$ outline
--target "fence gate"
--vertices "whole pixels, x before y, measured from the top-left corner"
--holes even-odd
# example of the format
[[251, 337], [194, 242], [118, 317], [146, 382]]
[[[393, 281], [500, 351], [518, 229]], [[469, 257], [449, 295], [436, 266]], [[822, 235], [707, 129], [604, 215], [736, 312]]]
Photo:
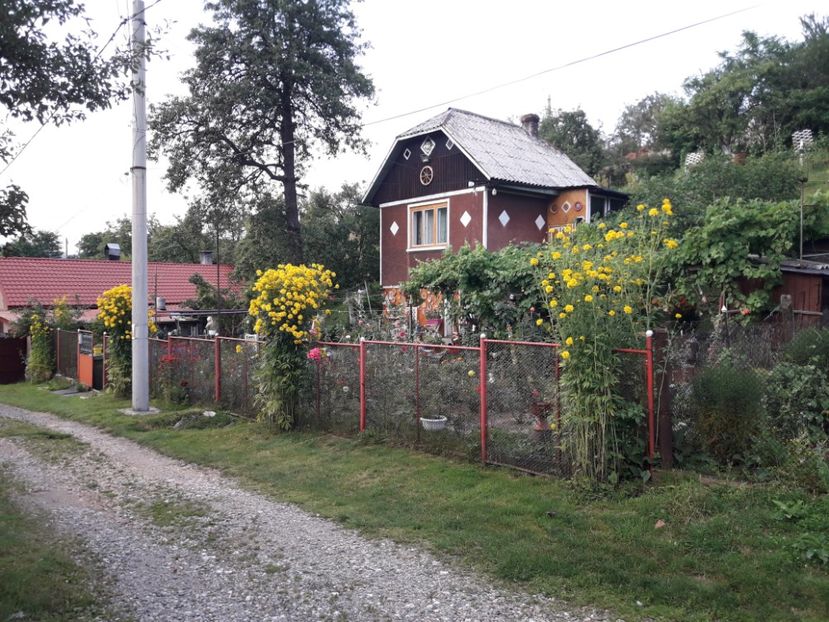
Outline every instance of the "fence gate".
[[0, 384], [8, 384], [18, 382], [23, 380], [25, 376], [25, 365], [26, 343], [25, 338], [0, 338]]

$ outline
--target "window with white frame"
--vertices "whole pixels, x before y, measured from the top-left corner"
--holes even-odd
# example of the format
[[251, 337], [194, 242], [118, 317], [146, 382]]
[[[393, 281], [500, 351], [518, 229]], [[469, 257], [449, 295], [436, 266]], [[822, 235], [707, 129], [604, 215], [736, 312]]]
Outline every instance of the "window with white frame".
[[440, 203], [416, 206], [410, 207], [410, 217], [411, 221], [410, 234], [410, 244], [412, 248], [424, 246], [431, 246], [446, 245], [448, 241], [448, 206], [446, 202]]

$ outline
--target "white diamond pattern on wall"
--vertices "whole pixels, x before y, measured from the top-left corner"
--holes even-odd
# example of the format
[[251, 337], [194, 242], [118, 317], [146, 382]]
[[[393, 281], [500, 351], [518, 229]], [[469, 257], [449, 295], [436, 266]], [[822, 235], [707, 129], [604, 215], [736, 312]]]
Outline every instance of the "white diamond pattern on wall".
[[472, 218], [468, 211], [464, 211], [464, 212], [460, 218], [460, 222], [465, 228], [468, 227], [469, 223], [471, 222]]
[[499, 216], [498, 218], [503, 227], [506, 227], [509, 221], [510, 221], [510, 217], [506, 210], [503, 210]]
[[538, 229], [541, 230], [544, 226], [546, 223], [545, 219], [540, 215], [538, 215], [534, 222]]
[[562, 211], [565, 213], [569, 212], [571, 208], [571, 204], [569, 202], [565, 202], [561, 207]]
[[396, 235], [399, 230], [399, 227], [395, 220], [393, 221], [389, 228], [389, 229], [393, 236], [397, 236]]

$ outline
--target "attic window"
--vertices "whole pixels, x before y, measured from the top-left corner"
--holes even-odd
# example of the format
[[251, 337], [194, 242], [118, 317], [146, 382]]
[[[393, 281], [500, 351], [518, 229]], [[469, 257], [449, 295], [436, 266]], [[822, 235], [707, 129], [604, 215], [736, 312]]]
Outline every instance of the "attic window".
[[423, 154], [427, 156], [430, 156], [435, 147], [435, 142], [430, 138], [426, 138], [422, 144], [420, 148]]
[[446, 142], [445, 145], [447, 150], [451, 150], [454, 146], [454, 143], [450, 137]]
[[410, 158], [411, 154], [411, 150], [407, 148], [403, 153], [403, 156], [405, 160], [408, 160]]

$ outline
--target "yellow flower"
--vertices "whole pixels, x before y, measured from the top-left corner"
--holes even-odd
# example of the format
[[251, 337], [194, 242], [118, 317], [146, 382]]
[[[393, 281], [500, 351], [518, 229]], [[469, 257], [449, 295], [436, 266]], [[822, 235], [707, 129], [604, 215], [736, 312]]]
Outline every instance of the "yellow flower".
[[569, 359], [570, 357], [570, 352], [566, 350], [565, 350], [561, 352], [560, 357], [565, 360]]
[[555, 299], [551, 299], [549, 303], [550, 308], [554, 308], [558, 306], [558, 301]]
[[530, 260], [530, 264], [533, 266], [537, 266], [539, 262], [538, 259], [539, 258], [533, 257]]
[[682, 318], [682, 314], [680, 313], [676, 313], [675, 316], [676, 319], [680, 319]]
[[671, 250], [676, 249], [679, 245], [678, 241], [674, 239], [665, 239], [663, 242], [666, 247]]
[[636, 206], [636, 210], [639, 212], [641, 212], [645, 210], [645, 205], [643, 204], [639, 204]]
[[472, 378], [473, 376], [474, 378], [476, 374], [474, 370], [469, 370], [467, 373], [468, 377]]
[[627, 229], [629, 225], [628, 224], [627, 222], [623, 222], [619, 224], [619, 227], [622, 229]]
[[243, 349], [240, 343], [235, 346], [235, 351], [237, 354], [242, 352]]
[[659, 212], [656, 208], [652, 208], [648, 211], [648, 215], [652, 217], [654, 217], [658, 216]]
[[563, 319], [567, 317], [567, 313], [563, 312], [560, 312], [559, 315], [559, 319]]
[[566, 304], [564, 308], [564, 311], [568, 313], [569, 313], [573, 312], [574, 308], [575, 307], [571, 304]]
[[537, 326], [542, 326], [543, 324], [543, 319], [539, 318], [535, 320], [535, 322]]
[[555, 260], [561, 259], [561, 253], [557, 251], [553, 251], [551, 254], [551, 258]]
[[550, 293], [553, 291], [553, 287], [551, 285], [547, 285], [545, 288], [546, 293]]
[[588, 294], [584, 296], [584, 300], [585, 302], [590, 303], [593, 301], [593, 296], [589, 294]]
[[614, 317], [616, 315], [616, 311], [612, 309], [611, 308], [608, 312], [608, 314], [610, 317]]
[[568, 346], [572, 346], [574, 342], [573, 338], [571, 337], [567, 337], [565, 340], [565, 344]]
[[631, 306], [627, 305], [626, 304], [623, 308], [624, 313], [629, 315], [630, 314], [634, 311], [633, 310]]

